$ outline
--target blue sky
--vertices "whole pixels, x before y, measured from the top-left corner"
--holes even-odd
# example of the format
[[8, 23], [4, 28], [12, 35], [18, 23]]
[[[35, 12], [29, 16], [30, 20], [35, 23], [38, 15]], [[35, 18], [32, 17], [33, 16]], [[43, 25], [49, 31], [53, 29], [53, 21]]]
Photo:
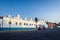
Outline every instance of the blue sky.
[[60, 22], [60, 0], [0, 0], [0, 16], [7, 16], [9, 14], [13, 15], [11, 16], [16, 16], [16, 14], [20, 14], [22, 18], [27, 17], [28, 18], [32, 18], [30, 17], [35, 18], [36, 17], [43, 20], [47, 21], [56, 22]]

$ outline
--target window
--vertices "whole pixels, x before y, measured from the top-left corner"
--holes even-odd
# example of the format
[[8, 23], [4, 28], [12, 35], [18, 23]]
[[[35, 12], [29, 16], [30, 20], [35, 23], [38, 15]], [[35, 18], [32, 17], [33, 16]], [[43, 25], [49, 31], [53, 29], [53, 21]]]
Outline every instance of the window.
[[16, 26], [18, 23], [19, 22], [16, 22]]
[[25, 23], [24, 24], [25, 26]]
[[30, 26], [33, 26], [33, 24], [30, 24]]
[[31, 27], [31, 24], [30, 25]]
[[11, 27], [11, 21], [9, 21], [9, 27]]
[[1, 28], [1, 23], [0, 26]]
[[18, 24], [21, 25], [21, 23]]
[[33, 27], [33, 24], [32, 25]]
[[25, 24], [28, 25], [28, 23]]
[[36, 24], [33, 25], [36, 26]]
[[11, 24], [11, 21], [9, 21], [9, 24]]
[[24, 23], [24, 25], [28, 25], [28, 23]]

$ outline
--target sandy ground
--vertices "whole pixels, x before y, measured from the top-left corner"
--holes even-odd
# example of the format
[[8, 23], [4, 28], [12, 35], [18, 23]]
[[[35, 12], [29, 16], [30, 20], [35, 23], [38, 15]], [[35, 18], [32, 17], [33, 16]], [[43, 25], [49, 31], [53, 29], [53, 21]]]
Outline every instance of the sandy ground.
[[33, 31], [14, 31], [4, 32], [0, 32], [0, 40], [60, 40], [60, 29], [53, 29], [51, 30], [45, 30]]

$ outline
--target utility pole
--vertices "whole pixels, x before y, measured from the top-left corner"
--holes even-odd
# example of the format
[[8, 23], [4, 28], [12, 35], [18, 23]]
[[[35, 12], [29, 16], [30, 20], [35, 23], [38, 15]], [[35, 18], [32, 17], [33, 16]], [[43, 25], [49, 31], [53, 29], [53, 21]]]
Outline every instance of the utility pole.
[[10, 7], [11, 5], [10, 10], [10, 18], [9, 16], [10, 19], [9, 24], [9, 28], [11, 28], [11, 14], [13, 10], [12, 6], [13, 8], [13, 1], [11, 1]]

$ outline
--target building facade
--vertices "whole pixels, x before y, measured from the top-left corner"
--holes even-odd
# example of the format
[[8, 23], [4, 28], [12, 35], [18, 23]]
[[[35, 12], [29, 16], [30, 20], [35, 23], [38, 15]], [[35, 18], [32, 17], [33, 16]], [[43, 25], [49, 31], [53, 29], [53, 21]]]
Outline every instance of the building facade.
[[48, 22], [47, 24], [49, 29], [50, 27], [52, 29], [57, 27], [56, 23]]
[[46, 27], [46, 25], [45, 21], [41, 20], [38, 20], [37, 25], [36, 23], [32, 18], [28, 20], [26, 17], [23, 19], [21, 18], [19, 14], [15, 17], [11, 17], [13, 16], [9, 15], [5, 17], [3, 16], [4, 17], [0, 17], [0, 28], [36, 28], [36, 24], [38, 28], [39, 26], [40, 25], [45, 25]]

